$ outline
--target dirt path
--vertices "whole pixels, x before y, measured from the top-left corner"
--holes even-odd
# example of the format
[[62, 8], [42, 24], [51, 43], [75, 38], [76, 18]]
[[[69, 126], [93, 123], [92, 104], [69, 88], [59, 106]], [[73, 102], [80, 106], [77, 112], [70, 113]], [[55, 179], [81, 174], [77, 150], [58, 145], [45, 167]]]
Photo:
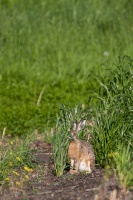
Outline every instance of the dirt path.
[[[65, 171], [65, 172], [64, 176], [60, 177], [56, 177], [54, 174], [53, 160], [52, 155], [52, 149], [51, 145], [44, 143], [38, 142], [35, 144], [37, 148], [36, 156], [36, 160], [40, 163], [41, 163], [41, 166], [44, 166], [44, 175], [42, 174], [41, 181], [40, 183], [36, 182], [32, 183], [32, 184], [26, 192], [27, 200], [33, 200], [31, 199], [41, 200], [45, 199], [49, 200], [56, 199], [63, 200], [68, 199], [72, 200], [81, 199], [88, 200], [88, 199], [92, 200], [94, 199], [94, 195], [97, 191], [100, 184], [101, 184], [102, 178], [102, 174], [101, 170], [97, 170], [95, 173], [86, 175], [84, 174], [71, 175], [70, 176], [69, 171]], [[41, 172], [42, 173], [42, 169]]]
[[[103, 174], [101, 169], [96, 169], [94, 173], [86, 175], [86, 174], [81, 173], [74, 175], [70, 175], [68, 170], [65, 171], [63, 176], [61, 177], [56, 177], [54, 173], [54, 169], [52, 153], [52, 149], [51, 145], [44, 142], [38, 141], [37, 141], [32, 144], [31, 143], [31, 148], [36, 149], [35, 155], [35, 159], [36, 160], [32, 161], [37, 163], [38, 169], [35, 171], [33, 171], [33, 178], [31, 182], [27, 185], [23, 191], [14, 191], [6, 194], [6, 193], [1, 197], [0, 198], [2, 200], [12, 200], [16, 199], [25, 200], [68, 200], [66, 199], [73, 200], [110, 200], [110, 196], [111, 192], [115, 189], [117, 190], [117, 196], [119, 196], [119, 194], [118, 194], [120, 190], [116, 183], [116, 182], [113, 178], [106, 182], [106, 187], [103, 187], [100, 191], [100, 195], [96, 198], [94, 198], [97, 193], [99, 194], [99, 190], [99, 186], [101, 186], [103, 182]], [[122, 197], [117, 200], [132, 200], [133, 198], [126, 199]], [[117, 199], [112, 199], [115, 200]]]

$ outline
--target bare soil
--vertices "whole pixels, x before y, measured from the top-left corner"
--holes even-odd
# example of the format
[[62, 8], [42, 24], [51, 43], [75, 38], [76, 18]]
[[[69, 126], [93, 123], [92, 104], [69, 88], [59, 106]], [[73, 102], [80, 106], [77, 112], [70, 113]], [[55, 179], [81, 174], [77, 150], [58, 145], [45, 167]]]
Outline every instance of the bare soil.
[[17, 190], [5, 190], [0, 198], [2, 200], [11, 200], [15, 199], [26, 200], [79, 200], [133, 200], [133, 191], [131, 191], [126, 194], [122, 193], [122, 192], [116, 181], [113, 177], [105, 181], [104, 174], [102, 169], [97, 169], [91, 174], [87, 174], [81, 173], [74, 175], [70, 175], [69, 169], [65, 169], [63, 177], [56, 177], [55, 175], [51, 144], [46, 143], [41, 141], [37, 141], [32, 143], [30, 148], [36, 149], [35, 156], [35, 160], [32, 161], [38, 165], [38, 169], [33, 171], [32, 179], [25, 187], [25, 188], [19, 191]]

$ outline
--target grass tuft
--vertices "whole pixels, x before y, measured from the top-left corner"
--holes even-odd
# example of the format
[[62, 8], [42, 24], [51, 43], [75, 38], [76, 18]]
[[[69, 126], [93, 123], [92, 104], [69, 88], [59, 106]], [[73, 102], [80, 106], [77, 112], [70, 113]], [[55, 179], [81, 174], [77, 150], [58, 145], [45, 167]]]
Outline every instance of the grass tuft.
[[79, 119], [84, 117], [85, 114], [83, 109], [77, 106], [72, 109], [68, 109], [66, 106], [62, 105], [61, 104], [57, 117], [56, 128], [56, 132], [53, 137], [53, 147], [54, 163], [55, 167], [56, 175], [59, 176], [63, 175], [64, 169], [66, 168], [67, 160], [67, 153], [68, 147], [72, 138], [70, 132], [74, 120], [78, 120], [79, 122]]
[[130, 144], [126, 147], [121, 145], [118, 146], [117, 151], [118, 152], [113, 153], [113, 158], [115, 162], [116, 174], [116, 178], [117, 178], [120, 185], [123, 191], [124, 192], [126, 193], [130, 188], [131, 187], [133, 186], [133, 163], [131, 151], [130, 148], [131, 150], [131, 144], [129, 143]]
[[129, 57], [125, 56], [125, 57], [121, 58], [115, 69], [109, 69], [109, 75], [103, 80], [97, 79], [100, 86], [99, 93], [94, 93], [94, 96], [97, 100], [97, 104], [95, 108], [95, 120], [96, 122], [94, 128], [92, 129], [92, 133], [95, 139], [94, 146], [96, 155], [96, 159], [98, 163], [102, 166], [111, 165], [112, 159], [110, 156], [111, 151], [115, 151], [119, 143], [127, 146], [129, 142], [133, 144], [133, 136], [132, 132], [133, 126], [133, 90], [130, 88], [133, 88], [133, 68], [132, 61]]

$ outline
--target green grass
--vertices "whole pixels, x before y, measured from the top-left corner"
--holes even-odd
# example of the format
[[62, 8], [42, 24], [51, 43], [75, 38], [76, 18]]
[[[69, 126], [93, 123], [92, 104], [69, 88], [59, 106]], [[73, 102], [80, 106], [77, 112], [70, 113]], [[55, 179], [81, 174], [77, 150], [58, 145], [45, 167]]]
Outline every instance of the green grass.
[[[106, 73], [105, 66], [110, 67], [113, 61], [117, 60], [118, 56], [126, 54], [130, 56], [133, 54], [132, 41], [133, 30], [132, 27], [132, 1], [122, 0], [119, 2], [114, 1], [107, 2], [104, 0], [100, 2], [96, 0], [92, 2], [75, 0], [69, 1], [64, 0], [54, 1], [41, 1], [37, 2], [34, 0], [17, 2], [16, 0], [0, 0], [0, 22], [1, 26], [0, 33], [0, 111], [0, 134], [6, 126], [7, 133], [18, 134], [30, 133], [37, 129], [41, 132], [45, 130], [48, 126], [56, 125], [49, 118], [54, 117], [58, 107], [62, 103], [72, 107], [76, 104], [81, 104], [89, 99], [88, 90], [92, 89], [98, 90], [98, 85], [93, 81], [87, 80], [88, 74], [98, 74], [99, 77]], [[40, 94], [42, 94], [38, 107], [37, 104]]]
[[[132, 90], [133, 86], [132, 78], [133, 74], [133, 65], [132, 60], [128, 57], [123, 57], [112, 71], [110, 68], [110, 74], [102, 80], [97, 79], [100, 85], [99, 93], [93, 93], [93, 97], [98, 99], [97, 101], [97, 105], [94, 109], [96, 118], [95, 116], [96, 123], [92, 132], [94, 136], [95, 140], [94, 144], [97, 160], [99, 164], [104, 166], [112, 164], [112, 159], [109, 155], [113, 152], [115, 152], [119, 144], [124, 144], [122, 145], [126, 147], [130, 142], [132, 145], [133, 139], [132, 129], [133, 127], [133, 114], [132, 116], [133, 108], [133, 94]], [[132, 152], [132, 146], [129, 151]]]
[[65, 166], [66, 168], [67, 158], [67, 151], [70, 140], [70, 136], [69, 132], [71, 124], [71, 114], [70, 110], [67, 110], [63, 104], [60, 108], [59, 112], [57, 116], [56, 128], [56, 132], [54, 133], [52, 142], [53, 146], [53, 148], [54, 164], [56, 176], [62, 176], [64, 172]]
[[29, 173], [33, 171], [32, 168], [36, 168], [35, 167], [32, 162], [33, 158], [33, 151], [29, 146], [31, 142], [33, 140], [31, 136], [28, 138], [22, 138], [14, 137], [16, 138], [10, 137], [3, 137], [0, 141], [0, 185], [2, 189], [2, 186], [7, 185], [17, 186], [16, 183], [18, 182], [22, 186], [24, 182], [29, 181], [31, 173]]
[[128, 189], [133, 186], [133, 162], [130, 150], [130, 144], [131, 146], [130, 142], [127, 147], [123, 147], [122, 145], [118, 146], [117, 153], [116, 151], [113, 155], [113, 159], [115, 160], [116, 166], [116, 178], [117, 178], [120, 185], [124, 192], [127, 192]]

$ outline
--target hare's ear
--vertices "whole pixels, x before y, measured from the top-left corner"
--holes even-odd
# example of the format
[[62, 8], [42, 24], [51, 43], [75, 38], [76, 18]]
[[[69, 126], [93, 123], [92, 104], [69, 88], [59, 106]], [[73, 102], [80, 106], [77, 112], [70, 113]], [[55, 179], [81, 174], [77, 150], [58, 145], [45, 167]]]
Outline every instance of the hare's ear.
[[80, 122], [79, 123], [77, 127], [77, 132], [78, 132], [84, 128], [86, 121], [87, 120], [84, 120]]
[[75, 120], [73, 123], [72, 131], [75, 131], [77, 127], [77, 122]]

